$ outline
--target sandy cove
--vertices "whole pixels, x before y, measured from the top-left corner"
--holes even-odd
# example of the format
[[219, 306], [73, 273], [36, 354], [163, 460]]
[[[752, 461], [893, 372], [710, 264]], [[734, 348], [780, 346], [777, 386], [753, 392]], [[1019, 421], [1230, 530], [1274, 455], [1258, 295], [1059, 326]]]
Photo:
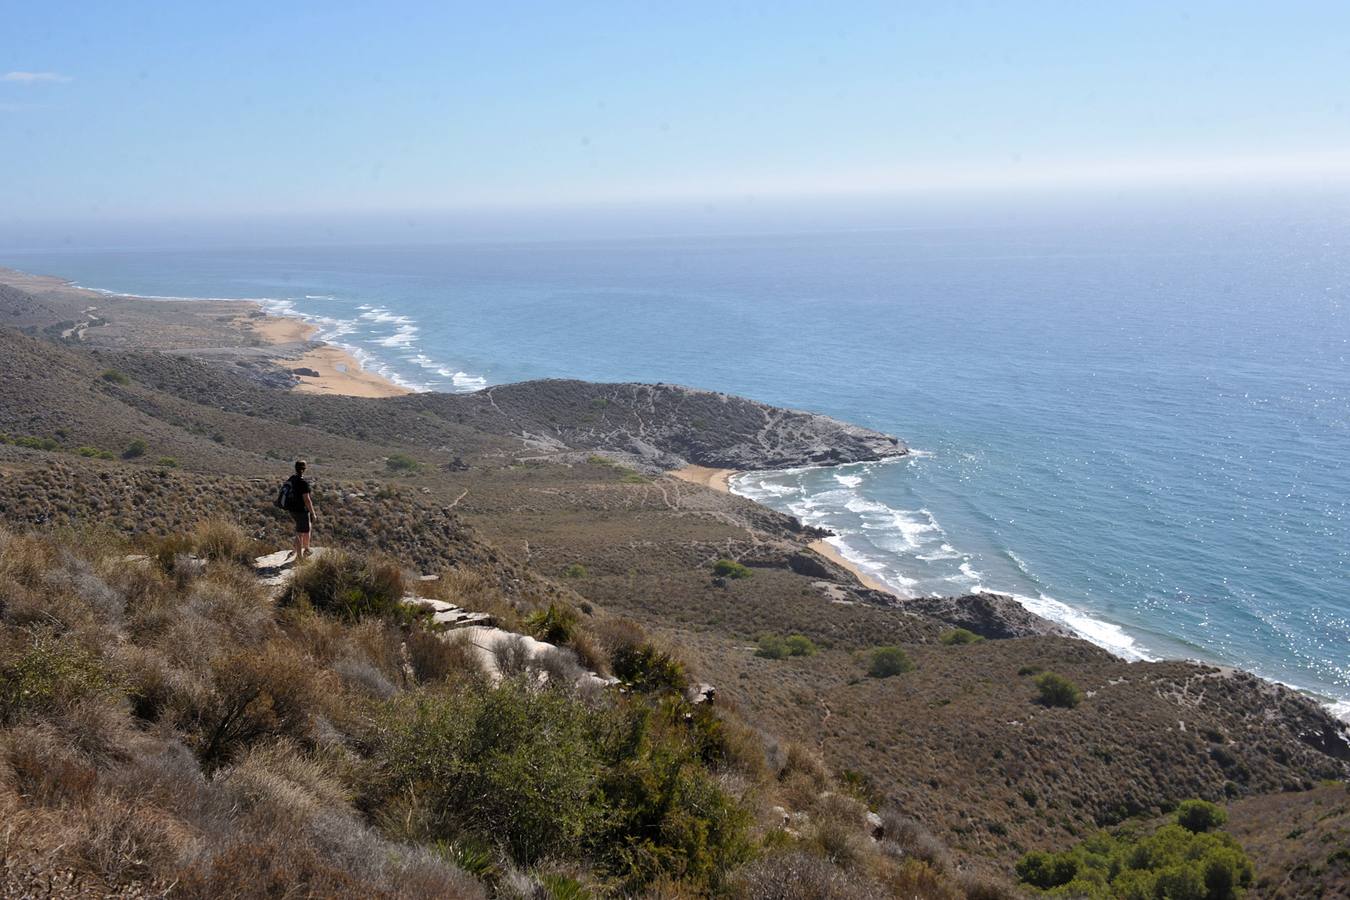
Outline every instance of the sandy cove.
[[[737, 470], [690, 465], [683, 468], [671, 471], [671, 475], [684, 481], [704, 486], [725, 493], [732, 493], [729, 483], [731, 478], [741, 473]], [[808, 548], [851, 572], [865, 586], [871, 589], [894, 594], [892, 589], [848, 559], [834, 546], [822, 538], [810, 543]]]
[[737, 470], [714, 468], [694, 465], [690, 465], [683, 468], [671, 471], [670, 474], [682, 480], [707, 487], [725, 493], [730, 493], [729, 481], [732, 476], [739, 474]]
[[[364, 369], [355, 357], [338, 347], [324, 344], [304, 350], [298, 357], [288, 357], [279, 361], [288, 369], [309, 369], [319, 374], [315, 376], [295, 374], [299, 381], [295, 388], [297, 392], [327, 395], [339, 395], [372, 398], [399, 396], [412, 392], [377, 374]], [[252, 316], [240, 320], [241, 325], [265, 342], [274, 345], [311, 343], [317, 327], [295, 316]]]

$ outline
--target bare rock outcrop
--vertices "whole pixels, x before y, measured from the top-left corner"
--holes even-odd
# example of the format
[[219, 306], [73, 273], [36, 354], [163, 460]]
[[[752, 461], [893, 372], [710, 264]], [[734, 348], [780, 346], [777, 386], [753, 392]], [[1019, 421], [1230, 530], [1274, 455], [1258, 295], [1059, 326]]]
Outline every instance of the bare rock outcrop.
[[418, 399], [424, 404], [449, 407], [471, 406], [479, 423], [548, 444], [557, 451], [585, 449], [630, 454], [655, 468], [670, 469], [688, 464], [744, 470], [871, 461], [906, 455], [907, 447], [895, 437], [813, 413], [780, 408], [727, 394], [666, 384], [596, 384], [572, 380], [542, 380], [490, 388], [468, 396], [430, 395]]

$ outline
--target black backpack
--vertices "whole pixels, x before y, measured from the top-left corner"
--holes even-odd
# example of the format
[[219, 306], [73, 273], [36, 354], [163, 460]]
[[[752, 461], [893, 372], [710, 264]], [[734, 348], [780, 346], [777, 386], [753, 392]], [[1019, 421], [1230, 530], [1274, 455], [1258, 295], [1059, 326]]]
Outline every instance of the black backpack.
[[274, 505], [279, 508], [288, 511], [294, 511], [294, 492], [293, 485], [290, 479], [286, 479], [282, 484], [274, 501]]

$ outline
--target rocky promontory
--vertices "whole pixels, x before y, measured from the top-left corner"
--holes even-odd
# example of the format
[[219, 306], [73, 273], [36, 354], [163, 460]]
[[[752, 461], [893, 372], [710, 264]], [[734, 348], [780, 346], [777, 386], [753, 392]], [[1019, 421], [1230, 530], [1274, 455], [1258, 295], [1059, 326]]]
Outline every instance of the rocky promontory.
[[463, 406], [473, 406], [476, 421], [497, 431], [508, 430], [535, 444], [542, 453], [565, 453], [572, 450], [605, 451], [631, 456], [634, 461], [666, 470], [692, 464], [716, 468], [751, 470], [870, 461], [905, 455], [909, 450], [898, 438], [814, 413], [780, 408], [728, 394], [667, 384], [605, 384], [553, 378], [489, 388], [470, 395], [428, 394], [403, 402], [457, 413]]

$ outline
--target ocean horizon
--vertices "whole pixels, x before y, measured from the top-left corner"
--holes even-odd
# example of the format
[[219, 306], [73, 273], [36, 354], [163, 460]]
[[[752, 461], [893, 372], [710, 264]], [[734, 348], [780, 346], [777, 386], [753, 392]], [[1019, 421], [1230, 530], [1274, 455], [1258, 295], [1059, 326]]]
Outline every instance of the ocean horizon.
[[255, 299], [272, 314], [301, 316], [373, 371], [414, 390], [464, 391], [540, 377], [680, 383], [821, 413], [897, 435], [915, 452], [886, 462], [739, 474], [733, 491], [835, 533], [830, 542], [853, 563], [903, 596], [999, 591], [1126, 659], [1190, 658], [1239, 667], [1312, 693], [1350, 719], [1350, 397], [1347, 224], [1339, 215], [1275, 209], [1238, 216], [1107, 216], [1089, 227], [1080, 219], [794, 234], [549, 242], [233, 250], [0, 252], [0, 263], [106, 291], [151, 297]]

